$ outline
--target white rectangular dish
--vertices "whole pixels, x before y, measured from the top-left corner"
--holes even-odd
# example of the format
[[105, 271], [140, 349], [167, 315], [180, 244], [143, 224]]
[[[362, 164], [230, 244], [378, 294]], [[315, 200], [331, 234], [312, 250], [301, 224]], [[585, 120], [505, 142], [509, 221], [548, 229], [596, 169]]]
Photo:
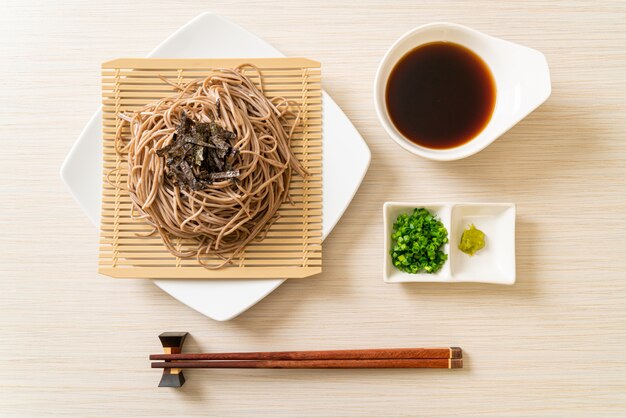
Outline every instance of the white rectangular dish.
[[[327, 237], [343, 214], [358, 189], [370, 163], [370, 152], [365, 142], [347, 117], [330, 96], [323, 92], [323, 161], [324, 169], [323, 192], [323, 222], [322, 239]], [[280, 57], [285, 56], [267, 43], [244, 29], [215, 14], [203, 13], [182, 27], [150, 53], [148, 57], [173, 58], [241, 58]], [[286, 279], [278, 277], [273, 279], [201, 280], [171, 280], [165, 279], [153, 280], [157, 286], [186, 305], [215, 320], [224, 321], [234, 318], [262, 299], [283, 283]], [[89, 121], [66, 158], [61, 169], [61, 179], [95, 226], [99, 223], [101, 202], [102, 158], [102, 113], [99, 109]], [[206, 39], [221, 39], [221, 42], [207, 42]]]
[[[514, 203], [494, 203], [432, 204], [408, 202], [386, 202], [383, 207], [384, 227], [384, 249], [383, 280], [388, 283], [417, 282], [477, 282], [499, 284], [514, 284], [516, 277], [515, 264], [515, 221], [516, 209]], [[399, 214], [408, 213], [415, 208], [425, 208], [440, 219], [448, 231], [449, 242], [442, 249], [448, 256], [448, 260], [438, 272], [433, 274], [422, 273], [410, 274], [399, 270], [393, 266], [390, 254], [392, 243], [391, 237], [393, 225]], [[471, 223], [486, 234], [486, 247], [471, 257], [457, 248], [462, 233]]]

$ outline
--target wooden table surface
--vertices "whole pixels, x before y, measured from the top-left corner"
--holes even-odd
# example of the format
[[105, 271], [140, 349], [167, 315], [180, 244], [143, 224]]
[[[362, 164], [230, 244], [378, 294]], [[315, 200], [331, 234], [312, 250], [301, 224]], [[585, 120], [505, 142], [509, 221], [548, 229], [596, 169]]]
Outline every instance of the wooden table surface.
[[[275, 5], [271, 2], [110, 1], [106, 2], [2, 0], [0, 10], [0, 416], [236, 416], [533, 415], [626, 415], [626, 58], [626, 4], [622, 1], [590, 1], [344, 2], [333, 0]], [[188, 20], [209, 8], [262, 37], [286, 54], [310, 57], [323, 63], [323, 84], [361, 132], [372, 152], [371, 168], [353, 202], [325, 244], [324, 274], [314, 279], [288, 282], [243, 315], [227, 323], [215, 322], [184, 306], [147, 281], [113, 280], [96, 274], [98, 233], [62, 185], [58, 173], [62, 161], [99, 102], [99, 63], [119, 56], [142, 56]], [[543, 51], [550, 62], [553, 86], [550, 100], [482, 153], [459, 162], [437, 163], [410, 156], [391, 141], [376, 120], [371, 88], [377, 64], [388, 46], [410, 28], [433, 21], [453, 21]], [[400, 199], [426, 201], [499, 201], [517, 203], [517, 283], [511, 287], [477, 284], [386, 285], [381, 279], [382, 202]], [[465, 369], [456, 371], [426, 370], [253, 370], [191, 371], [182, 390], [158, 389], [159, 371], [149, 369], [148, 353], [161, 351], [156, 335], [167, 330], [188, 330], [192, 336], [187, 348], [211, 351], [460, 345], [465, 349]]]

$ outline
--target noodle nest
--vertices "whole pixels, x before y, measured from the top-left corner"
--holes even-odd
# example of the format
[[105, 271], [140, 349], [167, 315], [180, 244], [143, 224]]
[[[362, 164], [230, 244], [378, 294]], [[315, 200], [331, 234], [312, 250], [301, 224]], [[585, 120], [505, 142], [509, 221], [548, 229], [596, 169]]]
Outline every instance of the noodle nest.
[[[128, 157], [127, 189], [133, 202], [132, 218], [146, 221], [162, 239], [170, 253], [181, 258], [196, 258], [206, 268], [220, 268], [239, 256], [249, 242], [262, 239], [277, 218], [277, 212], [282, 203], [289, 200], [289, 187], [293, 170], [304, 178], [308, 173], [290, 149], [291, 137], [300, 120], [299, 108], [293, 103], [281, 98], [268, 99], [263, 92], [262, 77], [259, 70], [249, 64], [235, 68], [214, 70], [207, 78], [182, 85], [163, 79], [180, 91], [177, 95], [159, 100], [144, 107], [131, 115], [120, 115], [122, 123], [118, 126], [115, 145], [118, 153]], [[171, 143], [184, 115], [197, 122], [215, 122], [223, 128], [237, 134], [231, 145], [237, 153], [233, 165], [240, 173], [236, 178], [216, 181], [201, 190], [193, 190], [182, 187], [168, 176], [165, 161], [156, 152]], [[177, 238], [192, 240], [193, 246], [181, 250]], [[258, 86], [245, 73], [250, 68], [258, 73]], [[123, 128], [130, 126], [130, 141], [124, 141], [122, 137]]]

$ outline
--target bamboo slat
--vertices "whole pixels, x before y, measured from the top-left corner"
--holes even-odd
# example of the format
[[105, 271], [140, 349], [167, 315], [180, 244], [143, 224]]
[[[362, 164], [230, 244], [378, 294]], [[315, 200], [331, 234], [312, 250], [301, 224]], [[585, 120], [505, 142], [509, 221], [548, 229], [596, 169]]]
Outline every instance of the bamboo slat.
[[[102, 67], [103, 139], [103, 197], [100, 233], [99, 273], [118, 278], [178, 278], [182, 279], [239, 278], [304, 278], [321, 272], [322, 254], [321, 240], [322, 228], [322, 126], [321, 73], [319, 63], [301, 58], [258, 59], [121, 59], [105, 62]], [[239, 258], [229, 265], [217, 270], [204, 269], [195, 257], [183, 259], [171, 255], [159, 237], [150, 234], [153, 228], [144, 221], [131, 218], [132, 200], [123, 187], [128, 177], [123, 172], [115, 173], [107, 180], [108, 173], [112, 170], [126, 165], [126, 157], [117, 155], [113, 146], [120, 113], [130, 113], [151, 102], [176, 93], [174, 88], [165, 82], [161, 76], [178, 83], [184, 83], [208, 76], [213, 69], [234, 67], [245, 63], [252, 64], [261, 70], [264, 92], [268, 98], [283, 97], [296, 101], [302, 110], [302, 123], [294, 132], [291, 149], [311, 174], [305, 180], [295, 175], [289, 188], [293, 203], [284, 203], [279, 210], [279, 217], [262, 240], [250, 243]], [[193, 241], [189, 239], [174, 239], [173, 243], [181, 252], [192, 248]], [[220, 259], [210, 254], [202, 259], [208, 264], [218, 263]], [[255, 82], [260, 82], [259, 77], [250, 72], [249, 76]], [[129, 129], [122, 129], [122, 136], [129, 136]]]

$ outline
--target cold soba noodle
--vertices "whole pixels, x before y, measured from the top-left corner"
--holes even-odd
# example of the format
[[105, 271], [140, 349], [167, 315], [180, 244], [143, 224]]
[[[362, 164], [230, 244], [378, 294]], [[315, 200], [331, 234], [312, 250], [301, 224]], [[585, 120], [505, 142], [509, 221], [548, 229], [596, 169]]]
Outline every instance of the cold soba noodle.
[[[290, 148], [290, 140], [300, 118], [299, 109], [294, 115], [290, 102], [282, 98], [269, 99], [264, 96], [262, 83], [258, 88], [243, 72], [244, 67], [260, 71], [252, 66], [241, 66], [234, 69], [215, 70], [205, 79], [179, 85], [166, 81], [181, 90], [177, 96], [162, 99], [146, 106], [131, 116], [119, 115], [124, 121], [116, 133], [116, 152], [128, 156], [128, 190], [134, 205], [133, 218], [145, 219], [161, 237], [171, 254], [183, 258], [197, 257], [199, 262], [207, 268], [220, 268], [239, 255], [247, 244], [263, 237], [277, 217], [276, 213], [281, 204], [287, 200], [292, 171], [304, 177], [307, 173]], [[178, 251], [174, 238], [193, 239], [197, 245], [194, 250]], [[129, 125], [131, 139], [126, 144], [122, 138], [123, 127]], [[222, 260], [211, 265], [205, 257], [217, 255]]]

